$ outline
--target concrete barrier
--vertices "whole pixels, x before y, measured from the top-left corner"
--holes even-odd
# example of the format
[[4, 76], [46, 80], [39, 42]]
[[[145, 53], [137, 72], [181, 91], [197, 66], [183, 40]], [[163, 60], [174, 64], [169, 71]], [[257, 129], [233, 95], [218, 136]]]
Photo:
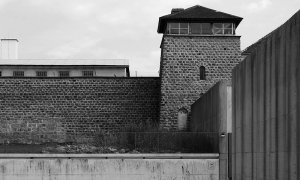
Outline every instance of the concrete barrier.
[[147, 180], [151, 179], [160, 180], [178, 179], [201, 180], [218, 180], [219, 176], [219, 165], [218, 154], [98, 154], [15, 154], [0, 154], [0, 179], [3, 180], [49, 180], [53, 179], [58, 180], [97, 180], [120, 180]]
[[300, 178], [300, 112], [300, 25], [300, 10], [293, 17], [280, 27], [253, 45], [246, 49], [249, 56], [233, 70], [232, 82], [233, 108], [233, 124], [232, 128], [233, 134], [233, 144], [232, 148], [233, 158], [233, 179], [270, 180], [299, 180]]
[[216, 147], [220, 155], [219, 159], [220, 161], [220, 170], [219, 174], [220, 180], [225, 180], [229, 178], [228, 167], [228, 133], [231, 133], [231, 117], [231, 87], [229, 82], [224, 81], [220, 81], [215, 85], [200, 98], [192, 105], [192, 111], [191, 130], [195, 132], [211, 132], [218, 133], [217, 137], [213, 139], [217, 143], [213, 143], [218, 146]]

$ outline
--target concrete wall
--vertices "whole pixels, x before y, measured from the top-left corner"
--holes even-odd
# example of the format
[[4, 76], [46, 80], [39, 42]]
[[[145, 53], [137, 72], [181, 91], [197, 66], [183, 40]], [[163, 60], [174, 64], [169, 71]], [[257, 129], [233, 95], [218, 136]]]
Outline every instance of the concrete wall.
[[300, 180], [300, 82], [300, 10], [293, 17], [280, 27], [246, 50], [250, 55], [233, 70], [232, 86], [233, 88], [233, 147], [233, 179], [256, 180]]
[[215, 159], [214, 155], [204, 155], [190, 158], [182, 155], [182, 159], [174, 158], [167, 158], [163, 156], [156, 157], [152, 155], [142, 160], [143, 155], [134, 156], [130, 155], [114, 156], [116, 157], [111, 156], [107, 159], [101, 155], [77, 155], [72, 157], [72, 155], [47, 155], [41, 155], [32, 159], [28, 158], [28, 155], [24, 157], [16, 155], [10, 155], [0, 158], [0, 180], [41, 180], [39, 179], [49, 180], [53, 179], [58, 180], [124, 180], [172, 180], [176, 179], [203, 180], [218, 180], [218, 176], [219, 166], [218, 159]]
[[[161, 86], [160, 119], [161, 127], [171, 129], [177, 129], [177, 123], [178, 111], [183, 108], [187, 109], [189, 113], [189, 118], [191, 110], [190, 106], [199, 98], [200, 94], [204, 93], [220, 80], [227, 80], [231, 79], [231, 70], [241, 61], [240, 42], [240, 36], [199, 36], [177, 35], [164, 35], [161, 46], [161, 62], [160, 66]], [[200, 69], [201, 65], [205, 67], [206, 76], [206, 80], [200, 80]]]
[[93, 137], [101, 130], [108, 131], [118, 131], [131, 124], [150, 123], [157, 122], [159, 114], [159, 101], [160, 83], [159, 78], [59, 78], [3, 78], [0, 78], [0, 142], [7, 140], [11, 142], [25, 143], [44, 142], [49, 142], [84, 141]]
[[[228, 84], [228, 82], [219, 82], [209, 90], [195, 102], [192, 106], [192, 111], [191, 130], [195, 132], [213, 132], [218, 133], [218, 137], [213, 140], [219, 141], [219, 147], [218, 145], [220, 155], [219, 160], [220, 158], [220, 180], [226, 180], [228, 176], [228, 135], [231, 131], [231, 119], [227, 119], [232, 117], [230, 116], [231, 112], [231, 88]], [[226, 135], [223, 137], [220, 135], [222, 134]]]

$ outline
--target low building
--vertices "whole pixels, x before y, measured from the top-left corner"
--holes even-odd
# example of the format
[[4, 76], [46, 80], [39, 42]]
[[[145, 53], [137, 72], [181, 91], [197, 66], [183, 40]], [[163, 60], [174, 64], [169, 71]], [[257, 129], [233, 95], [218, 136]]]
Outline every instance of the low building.
[[129, 66], [128, 60], [124, 59], [18, 59], [18, 39], [1, 39], [1, 49], [0, 72], [0, 76], [5, 77], [130, 77]]
[[42, 63], [33, 63], [33, 60], [21, 60], [24, 63], [20, 64], [20, 60], [17, 61], [12, 61], [8, 64], [1, 63], [0, 68], [0, 75], [3, 77], [130, 77], [129, 67], [128, 60], [66, 60], [47, 60], [46, 63], [40, 64]]

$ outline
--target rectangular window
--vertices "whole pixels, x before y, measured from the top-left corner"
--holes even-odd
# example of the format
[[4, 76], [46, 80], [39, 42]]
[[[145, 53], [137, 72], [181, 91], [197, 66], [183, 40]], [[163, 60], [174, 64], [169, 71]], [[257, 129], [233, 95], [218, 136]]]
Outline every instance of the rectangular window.
[[70, 75], [69, 76], [69, 71], [59, 71], [59, 77], [69, 77]]
[[36, 74], [37, 77], [47, 77], [47, 71], [37, 71]]
[[189, 23], [179, 23], [180, 27], [180, 34], [188, 34], [189, 32]]
[[213, 30], [214, 34], [221, 35], [223, 34], [223, 24], [221, 23], [214, 23], [213, 26]]
[[92, 71], [82, 71], [82, 75], [85, 77], [93, 77], [94, 76], [94, 72]]
[[212, 34], [212, 25], [209, 23], [202, 23], [202, 34], [206, 34], [207, 35]]
[[219, 35], [233, 35], [234, 33], [234, 27], [232, 23], [214, 23], [213, 26], [213, 30], [214, 34]]
[[24, 77], [24, 71], [13, 71], [13, 76], [16, 77]]
[[201, 23], [191, 23], [190, 26], [191, 30], [191, 34], [201, 34]]
[[189, 34], [189, 23], [168, 23], [167, 32], [167, 34]]
[[224, 23], [224, 34], [233, 34], [233, 24], [231, 23]]
[[206, 34], [204, 35], [212, 34], [212, 30], [211, 25], [210, 23], [190, 23], [190, 33], [193, 34]]
[[0, 71], [0, 78], [2, 75], [2, 71]]
[[211, 34], [218, 35], [234, 35], [235, 33], [235, 28], [233, 23], [168, 23], [167, 25], [167, 29], [166, 33], [169, 34], [186, 34], [205, 35], [213, 35]]

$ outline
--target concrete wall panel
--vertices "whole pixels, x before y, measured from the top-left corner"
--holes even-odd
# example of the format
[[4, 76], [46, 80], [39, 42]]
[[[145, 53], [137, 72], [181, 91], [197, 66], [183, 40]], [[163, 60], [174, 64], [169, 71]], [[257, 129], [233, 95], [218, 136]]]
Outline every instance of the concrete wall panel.
[[[195, 132], [203, 132], [216, 133], [219, 135], [218, 139], [214, 139], [219, 141], [220, 165], [220, 180], [225, 180], [228, 176], [228, 138], [227, 134], [231, 129], [231, 119], [229, 121], [228, 117], [231, 118], [231, 116], [226, 113], [231, 113], [231, 99], [227, 99], [231, 97], [231, 88], [228, 84], [228, 82], [219, 82], [214, 86], [205, 94], [195, 102], [192, 106], [192, 111], [191, 130]], [[225, 137], [221, 137], [221, 134], [225, 134]]]
[[100, 179], [103, 180], [155, 180], [159, 179], [164, 180], [182, 179], [197, 180], [219, 180], [219, 159], [130, 159], [119, 159], [121, 158], [113, 159], [83, 158], [38, 158], [34, 159], [20, 158], [8, 158], [6, 159], [0, 159], [0, 180], [38, 180], [42, 179], [47, 180], [55, 179], [56, 180], [81, 180], [85, 179], [96, 180]]
[[300, 10], [293, 17], [280, 27], [250, 47], [246, 51], [251, 54], [233, 70], [233, 142], [233, 179], [253, 179], [276, 180], [299, 179], [300, 165], [300, 153], [299, 155], [300, 143], [299, 123], [300, 115], [300, 85], [299, 87], [300, 76]]

